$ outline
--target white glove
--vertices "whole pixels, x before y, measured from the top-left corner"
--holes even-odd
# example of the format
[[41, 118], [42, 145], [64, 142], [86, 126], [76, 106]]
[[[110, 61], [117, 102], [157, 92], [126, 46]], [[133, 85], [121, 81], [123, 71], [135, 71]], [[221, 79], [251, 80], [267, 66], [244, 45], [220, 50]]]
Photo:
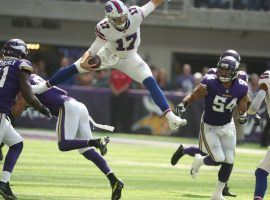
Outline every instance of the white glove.
[[50, 88], [49, 84], [47, 84], [47, 81], [43, 81], [45, 82], [42, 82], [37, 85], [31, 85], [32, 90], [34, 94], [40, 94], [46, 91]]

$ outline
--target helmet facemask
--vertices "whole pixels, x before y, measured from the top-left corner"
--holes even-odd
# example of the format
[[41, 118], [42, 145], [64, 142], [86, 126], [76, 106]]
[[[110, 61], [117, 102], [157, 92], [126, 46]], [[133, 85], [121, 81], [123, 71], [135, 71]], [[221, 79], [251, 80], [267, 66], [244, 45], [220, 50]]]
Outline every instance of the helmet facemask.
[[126, 14], [124, 15], [123, 15], [119, 17], [115, 17], [113, 18], [108, 16], [108, 18], [110, 22], [115, 28], [123, 30], [121, 29], [124, 29], [126, 27], [128, 19], [128, 15]]
[[217, 76], [220, 81], [224, 83], [227, 82], [234, 80], [237, 76], [238, 66], [238, 62], [233, 57], [229, 56], [224, 58], [218, 62], [217, 67]]

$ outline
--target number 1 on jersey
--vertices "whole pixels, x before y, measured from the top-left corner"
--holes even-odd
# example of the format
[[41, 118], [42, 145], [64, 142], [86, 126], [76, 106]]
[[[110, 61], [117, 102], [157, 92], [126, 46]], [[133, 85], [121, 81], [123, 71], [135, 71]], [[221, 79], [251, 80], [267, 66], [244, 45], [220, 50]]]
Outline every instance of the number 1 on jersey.
[[[4, 67], [4, 68], [0, 70], [0, 87], [1, 89], [4, 85], [7, 75], [9, 68], [10, 67]], [[2, 72], [2, 76], [1, 74]]]
[[137, 34], [136, 32], [133, 34], [129, 35], [126, 37], [125, 38], [126, 41], [125, 42], [129, 42], [130, 41], [129, 45], [128, 47], [124, 47], [124, 41], [123, 42], [124, 38], [123, 40], [122, 38], [116, 41], [116, 42], [118, 45], [116, 48], [117, 51], [123, 51], [130, 50], [134, 49], [134, 45], [137, 38]]

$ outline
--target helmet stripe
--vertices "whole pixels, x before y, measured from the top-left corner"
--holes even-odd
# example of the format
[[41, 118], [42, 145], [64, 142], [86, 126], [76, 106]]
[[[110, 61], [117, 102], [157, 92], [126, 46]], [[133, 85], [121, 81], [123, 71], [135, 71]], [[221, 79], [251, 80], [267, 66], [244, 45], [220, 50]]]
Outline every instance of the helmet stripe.
[[114, 1], [110, 1], [113, 3], [117, 10], [120, 15], [123, 11], [119, 3], [118, 2], [113, 0]]

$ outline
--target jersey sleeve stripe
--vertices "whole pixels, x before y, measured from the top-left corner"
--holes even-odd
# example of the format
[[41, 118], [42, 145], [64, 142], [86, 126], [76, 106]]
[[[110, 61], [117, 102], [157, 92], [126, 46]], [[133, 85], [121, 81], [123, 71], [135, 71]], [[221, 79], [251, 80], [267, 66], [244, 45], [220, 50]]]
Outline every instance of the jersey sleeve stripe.
[[98, 37], [104, 40], [106, 40], [105, 35], [103, 34], [96, 28], [95, 32]]

